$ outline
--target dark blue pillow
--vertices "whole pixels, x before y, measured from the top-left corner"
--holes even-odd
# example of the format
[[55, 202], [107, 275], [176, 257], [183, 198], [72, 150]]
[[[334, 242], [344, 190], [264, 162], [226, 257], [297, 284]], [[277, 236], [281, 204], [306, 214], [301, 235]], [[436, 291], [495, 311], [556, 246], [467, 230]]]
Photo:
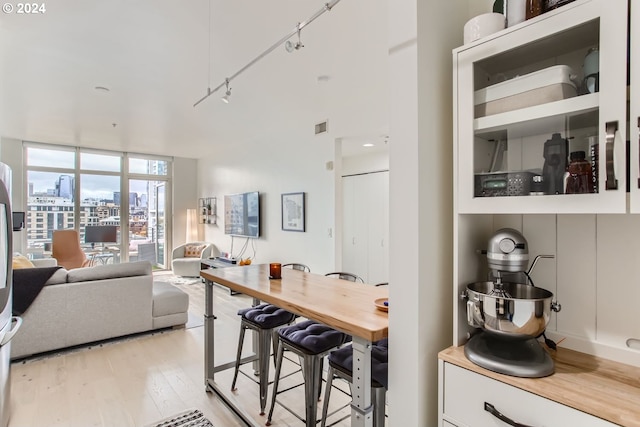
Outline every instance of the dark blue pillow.
[[[388, 389], [388, 339], [385, 338], [373, 344], [371, 351], [371, 370], [372, 380], [380, 384], [386, 389]], [[330, 353], [328, 358], [330, 363], [339, 369], [352, 375], [353, 369], [353, 351], [351, 346], [347, 346]]]
[[295, 317], [295, 315], [283, 309], [271, 304], [264, 303], [257, 306], [243, 309], [238, 311], [239, 315], [249, 322], [263, 329], [270, 329], [287, 324], [293, 321]]
[[281, 339], [293, 345], [301, 351], [308, 354], [319, 354], [343, 344], [347, 340], [347, 335], [328, 326], [311, 320], [306, 320], [288, 327], [277, 330]]

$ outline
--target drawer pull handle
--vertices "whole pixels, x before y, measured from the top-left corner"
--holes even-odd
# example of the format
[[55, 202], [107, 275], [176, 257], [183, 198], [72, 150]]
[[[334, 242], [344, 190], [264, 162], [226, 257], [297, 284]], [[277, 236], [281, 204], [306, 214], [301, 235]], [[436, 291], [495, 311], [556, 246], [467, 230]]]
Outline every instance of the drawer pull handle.
[[[638, 119], [637, 126], [638, 124], [638, 129], [640, 129], [640, 117], [638, 117], [637, 121]], [[640, 178], [638, 178], [638, 182], [637, 184], [639, 189], [640, 187]], [[638, 143], [640, 147], [640, 137], [639, 135], [639, 139]], [[640, 156], [639, 159], [640, 161]]]
[[485, 401], [484, 406], [485, 411], [489, 412], [490, 413], [497, 418], [509, 425], [515, 427], [531, 427], [526, 425], [518, 423], [512, 420], [501, 413], [491, 404]]
[[618, 129], [618, 121], [606, 122], [606, 149], [605, 153], [606, 157], [606, 190], [618, 190], [618, 181], [615, 176], [614, 163], [614, 152], [615, 136]]

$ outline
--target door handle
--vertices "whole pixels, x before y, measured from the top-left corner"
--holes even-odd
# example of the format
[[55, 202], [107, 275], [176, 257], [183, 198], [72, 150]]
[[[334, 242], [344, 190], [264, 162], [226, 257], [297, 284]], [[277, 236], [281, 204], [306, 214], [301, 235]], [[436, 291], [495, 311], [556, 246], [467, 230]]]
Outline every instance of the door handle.
[[606, 184], [606, 190], [618, 190], [618, 181], [615, 176], [614, 163], [615, 136], [618, 129], [618, 121], [606, 122], [606, 128], [605, 133], [606, 139], [605, 148]]
[[0, 346], [2, 346], [8, 343], [13, 337], [19, 329], [22, 323], [22, 318], [17, 316], [13, 316], [11, 319], [12, 325], [11, 329], [6, 333], [0, 342]]
[[484, 409], [491, 414], [505, 423], [511, 426], [516, 427], [531, 427], [514, 421], [507, 417], [501, 413], [491, 404], [487, 402], [484, 402]]
[[[638, 142], [639, 148], [639, 168], [640, 166], [640, 135], [639, 133], [639, 138]], [[640, 128], [640, 117], [638, 117], [637, 126], [639, 130]], [[637, 185], [639, 189], [640, 187], [640, 177], [639, 176], [638, 181]]]

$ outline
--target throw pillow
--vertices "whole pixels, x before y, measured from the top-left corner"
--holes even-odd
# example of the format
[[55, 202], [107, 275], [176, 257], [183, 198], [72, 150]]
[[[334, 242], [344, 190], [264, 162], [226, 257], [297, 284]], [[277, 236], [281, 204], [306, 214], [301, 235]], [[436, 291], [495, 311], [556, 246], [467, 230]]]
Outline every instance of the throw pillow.
[[185, 251], [184, 257], [194, 257], [199, 258], [206, 245], [202, 244], [189, 244], [185, 245]]
[[35, 266], [28, 258], [23, 255], [14, 255], [12, 261], [12, 269], [34, 268]]

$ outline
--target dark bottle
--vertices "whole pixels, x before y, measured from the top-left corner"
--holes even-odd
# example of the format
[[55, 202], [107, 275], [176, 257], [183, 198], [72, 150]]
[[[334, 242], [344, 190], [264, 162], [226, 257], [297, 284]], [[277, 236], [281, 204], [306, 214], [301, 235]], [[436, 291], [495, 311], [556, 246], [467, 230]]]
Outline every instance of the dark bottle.
[[539, 15], [543, 13], [544, 0], [527, 0], [526, 5], [526, 19], [530, 19]]
[[568, 175], [566, 183], [566, 194], [570, 194], [589, 193], [593, 192], [593, 185], [591, 180], [592, 174], [592, 170], [590, 162], [586, 160], [585, 151], [576, 151], [570, 153], [570, 162], [568, 166]]

